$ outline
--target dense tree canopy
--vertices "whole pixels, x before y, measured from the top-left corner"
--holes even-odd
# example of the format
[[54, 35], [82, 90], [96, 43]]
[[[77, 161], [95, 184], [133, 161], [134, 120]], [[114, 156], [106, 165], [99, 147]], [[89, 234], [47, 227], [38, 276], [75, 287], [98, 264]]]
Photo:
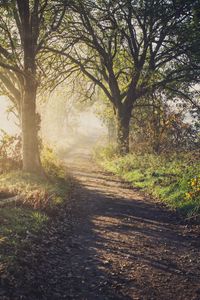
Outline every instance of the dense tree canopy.
[[198, 81], [199, 70], [196, 64], [192, 64], [186, 53], [189, 47], [187, 40], [181, 39], [180, 34], [181, 28], [190, 21], [191, 16], [194, 6], [192, 1], [166, 1], [162, 0], [142, 1], [134, 1], [125, 0], [121, 1], [70, 1], [68, 13], [62, 24], [62, 31], [60, 37], [62, 41], [56, 48], [52, 49], [55, 53], [63, 54], [67, 60], [71, 61], [71, 67], [66, 71], [71, 72], [78, 69], [88, 77], [94, 84], [99, 86], [104, 92], [112, 104], [118, 121], [118, 141], [121, 148], [121, 152], [128, 152], [128, 147], [129, 125], [134, 104], [143, 97], [157, 90], [169, 89], [179, 94], [181, 90], [188, 91], [188, 83], [193, 83]]

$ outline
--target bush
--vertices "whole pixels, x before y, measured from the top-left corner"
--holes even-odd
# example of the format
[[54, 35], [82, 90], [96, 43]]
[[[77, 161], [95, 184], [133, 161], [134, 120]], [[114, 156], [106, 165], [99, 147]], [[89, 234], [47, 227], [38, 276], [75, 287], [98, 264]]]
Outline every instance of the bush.
[[[19, 170], [22, 168], [22, 146], [21, 137], [17, 135], [8, 135], [5, 131], [1, 130], [0, 141], [0, 174]], [[40, 141], [41, 151], [41, 159], [42, 165], [47, 176], [51, 178], [51, 179], [56, 178], [65, 178], [66, 173], [60, 161], [57, 157], [52, 148], [46, 145], [43, 145]]]
[[22, 145], [20, 136], [17, 135], [13, 136], [6, 133], [5, 131], [1, 130], [0, 141], [0, 174], [3, 173], [13, 170], [20, 169], [22, 165], [22, 158], [21, 149]]
[[96, 160], [100, 161], [103, 160], [109, 160], [119, 156], [117, 145], [111, 144], [105, 147], [99, 147], [99, 146], [94, 149], [94, 153], [93, 154]]
[[0, 175], [0, 193], [5, 196], [0, 197], [2, 198], [6, 198], [10, 196], [17, 195], [19, 196], [19, 203], [28, 205], [35, 209], [50, 210], [54, 209], [62, 203], [64, 203], [67, 194], [69, 190], [70, 179], [66, 172], [65, 168], [62, 164], [58, 159], [51, 148], [44, 145], [41, 152], [41, 157], [42, 165], [44, 169], [46, 176], [42, 177], [34, 174], [25, 173], [19, 170], [13, 170], [9, 172], [5, 172]]
[[41, 153], [41, 159], [42, 165], [46, 174], [52, 179], [56, 179], [54, 178], [61, 179], [65, 179], [66, 177], [66, 172], [64, 167], [60, 160], [57, 157], [53, 150], [48, 146], [43, 146]]
[[[131, 182], [135, 186], [143, 189], [165, 202], [170, 207], [177, 209], [187, 216], [192, 217], [200, 215], [200, 170], [199, 153], [196, 151], [176, 154], [172, 153], [168, 156], [164, 155], [146, 154], [141, 155], [133, 153], [123, 157], [119, 157], [114, 156], [111, 158], [105, 155], [101, 155], [99, 162], [105, 169], [120, 176], [125, 180]], [[106, 151], [101, 149], [99, 153], [107, 153]]]
[[[56, 157], [51, 149], [47, 147], [43, 147], [42, 152], [42, 162], [47, 176], [40, 177], [35, 174], [26, 173], [19, 170], [15, 170], [10, 172], [5, 172], [0, 175], [0, 260], [1, 271], [5, 269], [9, 279], [13, 276], [14, 272], [23, 269], [20, 264], [21, 251], [29, 253], [32, 247], [32, 239], [37, 238], [43, 238], [43, 230], [46, 231], [51, 222], [59, 216], [61, 212], [66, 210], [70, 196], [71, 186], [71, 179], [66, 174], [64, 168]], [[6, 202], [4, 198], [8, 198], [17, 195], [16, 201]], [[8, 138], [3, 145], [12, 145], [13, 139]], [[6, 154], [10, 154], [10, 152], [5, 152]], [[12, 169], [15, 164], [12, 164]], [[30, 257], [26, 255], [24, 257]]]

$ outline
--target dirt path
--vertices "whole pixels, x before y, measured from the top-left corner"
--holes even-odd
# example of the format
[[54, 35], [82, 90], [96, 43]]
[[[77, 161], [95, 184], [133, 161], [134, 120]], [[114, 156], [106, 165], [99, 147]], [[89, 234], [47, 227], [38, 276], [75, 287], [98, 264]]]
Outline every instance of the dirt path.
[[17, 291], [10, 293], [10, 299], [47, 299], [51, 300], [58, 299], [102, 300], [111, 299], [142, 299], [155, 299], [162, 300], [166, 299], [195, 300], [200, 300], [200, 243], [197, 227], [188, 226], [180, 222], [177, 216], [119, 180], [114, 176], [100, 171], [87, 157], [83, 160], [76, 159], [67, 163], [77, 182], [73, 195], [72, 206], [52, 229], [47, 238], [40, 242], [37, 251], [37, 242], [34, 252], [31, 256], [26, 271], [29, 277], [24, 276], [22, 285], [18, 287]]

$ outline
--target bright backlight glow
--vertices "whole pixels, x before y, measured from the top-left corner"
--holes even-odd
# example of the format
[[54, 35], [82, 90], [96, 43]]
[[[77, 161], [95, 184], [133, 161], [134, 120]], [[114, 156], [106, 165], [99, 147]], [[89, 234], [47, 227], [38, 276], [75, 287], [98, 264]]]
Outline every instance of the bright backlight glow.
[[2, 129], [8, 133], [11, 134], [15, 134], [19, 132], [19, 129], [17, 125], [16, 126], [17, 121], [16, 117], [11, 113], [8, 114], [7, 110], [8, 110], [10, 104], [7, 98], [2, 96], [0, 98], [0, 129]]

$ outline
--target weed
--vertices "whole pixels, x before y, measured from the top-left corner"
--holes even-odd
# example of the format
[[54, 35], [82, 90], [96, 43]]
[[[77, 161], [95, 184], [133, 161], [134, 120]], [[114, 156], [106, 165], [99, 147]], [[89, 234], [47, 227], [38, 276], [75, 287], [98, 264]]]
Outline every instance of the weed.
[[[106, 155], [106, 150], [104, 150], [103, 154], [96, 155], [96, 157], [99, 162], [105, 169], [118, 175], [135, 186], [141, 188], [164, 201], [169, 207], [179, 210], [186, 216], [196, 216], [200, 214], [200, 161], [197, 159], [198, 155], [192, 152], [184, 153], [172, 154], [169, 156], [163, 155], [147, 154], [139, 155], [134, 153], [121, 157], [114, 155], [111, 157]], [[97, 158], [101, 156], [101, 161]]]

